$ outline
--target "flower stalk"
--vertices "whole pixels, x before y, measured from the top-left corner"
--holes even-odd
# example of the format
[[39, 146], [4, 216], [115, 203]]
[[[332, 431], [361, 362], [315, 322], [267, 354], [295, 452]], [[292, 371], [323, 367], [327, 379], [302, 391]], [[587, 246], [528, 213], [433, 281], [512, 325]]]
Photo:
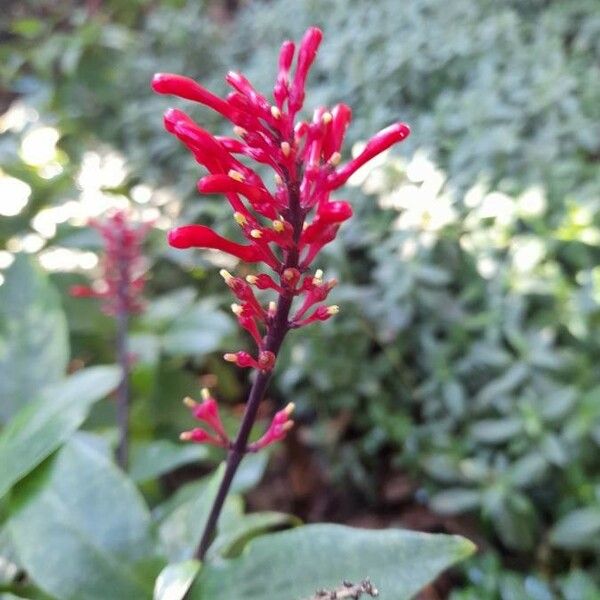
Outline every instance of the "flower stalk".
[[[225, 77], [233, 92], [221, 99], [188, 77], [163, 73], [155, 75], [152, 84], [154, 91], [196, 101], [214, 110], [232, 123], [235, 137], [211, 135], [181, 110], [168, 109], [164, 117], [165, 128], [182, 142], [209, 173], [198, 182], [198, 191], [207, 194], [222, 193], [229, 203], [245, 243], [226, 239], [208, 227], [196, 224], [181, 226], [169, 232], [168, 241], [174, 247], [212, 249], [227, 253], [244, 262], [263, 265], [274, 273], [249, 275], [245, 280], [222, 271], [223, 278], [237, 300], [232, 309], [241, 327], [248, 332], [256, 345], [255, 355], [243, 350], [225, 353], [224, 359], [242, 368], [253, 368], [256, 372], [238, 432], [232, 441], [216, 429], [203, 410], [197, 411], [194, 404], [186, 403], [203, 426], [183, 433], [183, 440], [220, 446], [228, 450], [226, 469], [195, 556], [202, 561], [212, 540], [223, 505], [238, 467], [246, 453], [258, 451], [283, 439], [292, 426], [293, 403], [276, 413], [265, 435], [250, 444], [250, 434], [285, 337], [289, 331], [331, 318], [340, 309], [323, 303], [337, 282], [333, 279], [324, 282], [322, 270], [312, 270], [314, 261], [325, 246], [334, 240], [342, 223], [352, 216], [352, 208], [348, 201], [330, 199], [330, 194], [345, 183], [354, 172], [372, 158], [409, 135], [409, 126], [398, 122], [375, 135], [356, 158], [340, 166], [342, 141], [351, 118], [350, 108], [340, 103], [331, 109], [320, 107], [315, 110], [312, 120], [296, 120], [304, 102], [306, 81], [322, 38], [321, 30], [312, 26], [305, 34], [297, 52], [294, 42], [286, 41], [281, 48], [272, 102], [256, 90], [242, 74], [231, 72]], [[268, 184], [242, 158], [268, 166], [273, 171], [273, 184]], [[274, 292], [277, 298], [264, 306], [255, 295], [254, 289]], [[296, 53], [296, 68], [292, 68]]]
[[93, 220], [90, 224], [98, 230], [104, 242], [104, 253], [101, 265], [103, 275], [90, 286], [77, 285], [71, 287], [70, 294], [76, 297], [101, 299], [103, 312], [114, 318], [116, 327], [116, 347], [117, 361], [121, 370], [121, 378], [116, 393], [116, 414], [118, 433], [118, 441], [116, 453], [117, 462], [125, 471], [128, 467], [129, 455], [130, 356], [128, 348], [128, 331], [130, 315], [140, 312], [143, 308], [142, 295], [145, 282], [144, 273], [144, 262], [141, 252], [141, 244], [151, 224], [133, 225], [124, 211], [115, 211], [102, 221]]

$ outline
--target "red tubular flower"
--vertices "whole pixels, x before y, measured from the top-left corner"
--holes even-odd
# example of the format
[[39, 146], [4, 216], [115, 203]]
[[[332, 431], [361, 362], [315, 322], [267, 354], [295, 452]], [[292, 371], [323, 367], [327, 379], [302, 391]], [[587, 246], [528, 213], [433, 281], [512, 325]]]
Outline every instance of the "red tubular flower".
[[[195, 419], [203, 423], [213, 430], [221, 444], [219, 444], [225, 446], [229, 444], [229, 439], [225, 430], [221, 419], [217, 402], [211, 395], [208, 389], [204, 388], [201, 392], [203, 401], [199, 403], [189, 397], [184, 398], [184, 403], [191, 411]], [[204, 440], [197, 438], [207, 434], [201, 429], [196, 431], [193, 437], [186, 437], [182, 438], [202, 443]], [[206, 437], [206, 442], [210, 439]]]
[[141, 252], [141, 245], [151, 226], [150, 224], [136, 224], [131, 222], [124, 211], [115, 211], [101, 221], [91, 221], [90, 224], [98, 230], [104, 242], [104, 255], [101, 260], [102, 274], [92, 287], [75, 285], [70, 288], [70, 295], [80, 298], [97, 298], [102, 300], [102, 310], [107, 314], [115, 316], [121, 313], [129, 314], [139, 312], [143, 309], [142, 295], [145, 282], [144, 273], [145, 264]]
[[[308, 275], [308, 269], [323, 247], [334, 239], [342, 223], [353, 215], [349, 202], [330, 199], [331, 192], [343, 185], [354, 172], [375, 156], [409, 135], [409, 127], [403, 123], [395, 123], [375, 135], [356, 158], [340, 166], [343, 139], [351, 120], [351, 108], [339, 103], [331, 109], [318, 107], [310, 121], [297, 120], [296, 116], [304, 104], [306, 82], [323, 36], [319, 28], [311, 27], [305, 34], [297, 50], [292, 40], [284, 42], [280, 51], [272, 102], [239, 73], [230, 71], [225, 78], [233, 91], [221, 99], [188, 77], [161, 73], [154, 77], [152, 87], [157, 92], [191, 100], [209, 107], [233, 123], [235, 137], [213, 136], [180, 110], [170, 109], [165, 114], [165, 128], [186, 145], [208, 172], [198, 183], [198, 190], [205, 194], [224, 194], [230, 203], [246, 244], [225, 239], [208, 227], [200, 225], [178, 227], [169, 233], [168, 242], [176, 248], [206, 248], [220, 250], [248, 263], [263, 263], [274, 272], [274, 276], [263, 273], [249, 276], [244, 280], [222, 271], [224, 279], [241, 304], [231, 305], [241, 327], [248, 332], [256, 346], [256, 353], [241, 351], [226, 354], [225, 359], [243, 368], [253, 368], [258, 372], [244, 420], [253, 420], [284, 337], [290, 329], [329, 319], [338, 312], [338, 307], [323, 305], [336, 280], [324, 283], [320, 271]], [[283, 438], [291, 422], [280, 410], [264, 437], [253, 445], [248, 445], [249, 426], [242, 427], [231, 448], [242, 454], [249, 450], [256, 450]], [[240, 154], [272, 169], [274, 185], [260, 177], [256, 171], [237, 159]], [[254, 295], [252, 288], [274, 292], [278, 298], [264, 307]], [[209, 434], [188, 432], [186, 438], [215, 444]]]
[[226, 239], [219, 235], [210, 228], [202, 225], [189, 225], [176, 228], [172, 230], [168, 233], [168, 241], [170, 245], [178, 249], [197, 248], [206, 248], [220, 250], [236, 257], [246, 262], [258, 262], [264, 259], [256, 248], [249, 246], [244, 246]]
[[294, 403], [290, 403], [282, 410], [277, 412], [274, 416], [268, 429], [262, 437], [248, 447], [248, 451], [252, 452], [256, 452], [272, 444], [285, 438], [288, 431], [294, 426], [294, 421], [289, 419], [295, 408]]

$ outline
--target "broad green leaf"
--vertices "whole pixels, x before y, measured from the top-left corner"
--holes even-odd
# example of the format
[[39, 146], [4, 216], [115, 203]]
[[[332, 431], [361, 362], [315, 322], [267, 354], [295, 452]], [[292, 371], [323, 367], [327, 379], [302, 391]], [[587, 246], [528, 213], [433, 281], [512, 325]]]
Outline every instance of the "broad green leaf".
[[190, 310], [182, 315], [171, 324], [164, 335], [162, 341], [163, 348], [166, 353], [176, 355], [204, 355], [215, 351], [221, 348], [226, 336], [232, 333], [233, 327], [231, 319], [222, 312], [206, 303], [199, 303]]
[[456, 514], [472, 510], [481, 504], [481, 493], [477, 490], [462, 488], [449, 488], [434, 495], [430, 502], [431, 508], [438, 513], [447, 514]]
[[[225, 505], [225, 509], [238, 502], [239, 494], [243, 493], [256, 486], [262, 477], [268, 461], [268, 452], [262, 452], [246, 456], [240, 465], [233, 480], [230, 490], [229, 496]], [[180, 507], [193, 501], [202, 495], [212, 476], [208, 476], [199, 480], [183, 485], [170, 497], [164, 502], [154, 508], [153, 513], [154, 519], [159, 522], [163, 522]], [[243, 510], [239, 510], [239, 514], [243, 514]], [[183, 508], [180, 517], [184, 513]]]
[[259, 535], [277, 529], [300, 525], [301, 521], [292, 515], [276, 512], [268, 511], [243, 515], [228, 519], [222, 517], [220, 522], [218, 535], [210, 547], [209, 556], [215, 556], [219, 555], [228, 558], [238, 556], [248, 542]]
[[583, 570], [575, 569], [568, 574], [559, 584], [564, 600], [597, 600], [600, 596], [600, 588], [595, 582], [591, 573], [587, 573]]
[[508, 548], [522, 550], [532, 550], [539, 534], [539, 519], [531, 500], [526, 496], [514, 490], [509, 491], [503, 490], [496, 491], [492, 488], [483, 495], [483, 505], [484, 511], [489, 517], [499, 537]]
[[156, 581], [154, 591], [153, 600], [182, 600], [192, 584], [194, 579], [201, 567], [201, 563], [194, 559], [168, 565], [161, 572]]
[[516, 486], [525, 488], [539, 483], [547, 472], [548, 468], [548, 463], [542, 454], [536, 452], [532, 452], [526, 454], [513, 463], [508, 472], [508, 476], [512, 484]]
[[156, 440], [158, 441], [140, 442], [132, 444], [129, 474], [135, 482], [141, 482], [156, 478], [180, 466], [194, 462], [205, 460], [210, 454], [205, 446], [186, 444], [178, 444], [165, 440]]
[[38, 465], [71, 436], [74, 431], [83, 423], [92, 405], [102, 398], [118, 385], [120, 374], [119, 368], [112, 366], [98, 366], [82, 370], [59, 383], [54, 384], [43, 392], [40, 399], [25, 406], [0, 434], [0, 462], [3, 466], [0, 472], [0, 497], [4, 495], [12, 486]]
[[159, 330], [178, 317], [185, 311], [189, 309], [193, 303], [197, 293], [193, 288], [188, 287], [184, 287], [158, 297], [150, 301], [141, 318], [142, 322], [153, 331]]
[[476, 440], [484, 443], [495, 444], [504, 442], [519, 434], [523, 430], [523, 425], [521, 420], [517, 418], [506, 418], [502, 419], [490, 419], [478, 421], [471, 426], [470, 435]]
[[14, 547], [9, 532], [7, 522], [0, 527], [0, 587], [13, 583], [21, 570], [20, 566], [17, 563], [17, 559]]
[[62, 600], [122, 600], [150, 598], [157, 569], [149, 573], [145, 565], [154, 554], [154, 545], [150, 533], [150, 514], [135, 486], [113, 463], [87, 443], [76, 436], [54, 456], [32, 473], [15, 491], [12, 501], [13, 514], [9, 528], [20, 561], [35, 584], [48, 593]]
[[456, 536], [434, 535], [394, 529], [380, 531], [355, 529], [338, 525], [311, 525], [263, 536], [251, 541], [239, 558], [204, 565], [189, 595], [189, 600], [213, 600], [220, 597], [235, 600], [298, 600], [311, 597], [319, 589], [334, 589], [347, 580], [357, 582], [368, 577], [379, 590], [381, 599], [407, 600], [442, 571], [473, 553], [475, 547], [469, 540]]
[[594, 506], [577, 509], [572, 511], [559, 520], [551, 532], [550, 538], [553, 545], [559, 547], [571, 550], [591, 549], [600, 548], [600, 507]]
[[231, 493], [244, 493], [253, 488], [259, 483], [263, 476], [266, 469], [269, 458], [269, 452], [262, 452], [251, 454], [247, 454], [241, 462], [232, 482]]
[[211, 476], [208, 482], [197, 496], [175, 508], [160, 525], [159, 534], [166, 553], [171, 561], [179, 561], [191, 558], [199, 542], [207, 519], [225, 470], [225, 463], [222, 463], [219, 467]]
[[0, 422], [5, 422], [26, 404], [39, 397], [39, 392], [47, 386], [62, 379], [66, 369], [69, 353], [67, 324], [58, 294], [44, 273], [34, 264], [33, 259], [24, 255], [17, 255], [11, 267], [6, 271], [4, 284], [0, 288]]

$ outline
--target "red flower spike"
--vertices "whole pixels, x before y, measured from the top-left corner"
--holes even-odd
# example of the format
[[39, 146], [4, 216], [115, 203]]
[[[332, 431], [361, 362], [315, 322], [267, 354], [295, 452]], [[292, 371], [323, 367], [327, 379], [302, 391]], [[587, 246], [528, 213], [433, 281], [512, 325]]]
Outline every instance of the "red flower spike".
[[[273, 104], [240, 73], [228, 72], [226, 80], [233, 90], [224, 98], [218, 97], [190, 78], [171, 74], [158, 74], [151, 83], [155, 91], [188, 99], [209, 107], [233, 123], [236, 138], [211, 135], [181, 110], [171, 109], [165, 113], [165, 127], [191, 150], [195, 158], [207, 171], [197, 185], [202, 194], [224, 194], [234, 211], [234, 218], [247, 242], [242, 244], [224, 238], [208, 227], [200, 225], [178, 227], [169, 233], [169, 243], [176, 248], [210, 248], [227, 253], [246, 263], [263, 263], [272, 269], [275, 274], [248, 275], [246, 281], [223, 271], [222, 276], [240, 303], [232, 306], [240, 326], [249, 333], [258, 350], [252, 354], [243, 351], [225, 354], [225, 359], [243, 368], [252, 368], [265, 374], [274, 368], [281, 343], [288, 330], [331, 318], [337, 311], [337, 306], [322, 306], [336, 280], [324, 282], [321, 271], [302, 277], [323, 247], [335, 238], [342, 223], [353, 215], [349, 202], [331, 199], [331, 193], [369, 160], [409, 134], [408, 125], [396, 123], [378, 133], [368, 142], [359, 156], [340, 166], [344, 136], [351, 120], [351, 109], [344, 104], [316, 108], [310, 122], [296, 120], [296, 115], [304, 103], [306, 82], [322, 38], [322, 32], [313, 26], [305, 34], [297, 50], [293, 42], [287, 41], [281, 46], [273, 92]], [[247, 433], [252, 428], [245, 425], [230, 446], [240, 453], [258, 449], [283, 438], [292, 421], [279, 412], [263, 439], [247, 447]], [[243, 418], [252, 419], [269, 378], [258, 374], [253, 385], [260, 386], [250, 395], [252, 405]], [[271, 169], [275, 186], [268, 185], [246, 162], [247, 158]], [[267, 299], [265, 308], [254, 295], [254, 289], [269, 290], [278, 296], [277, 301]], [[210, 444], [209, 434], [200, 430], [184, 434]], [[205, 400], [201, 413], [204, 423], [211, 427], [205, 416], [215, 407]], [[294, 303], [299, 306], [291, 319], [290, 312]]]
[[92, 287], [79, 285], [72, 286], [69, 291], [72, 296], [80, 298], [97, 298], [102, 300], [102, 311], [106, 314], [113, 316], [123, 313], [130, 314], [141, 312], [143, 308], [142, 295], [145, 282], [145, 262], [141, 252], [141, 245], [151, 226], [147, 223], [132, 223], [124, 211], [114, 211], [102, 220], [91, 220], [89, 224], [98, 230], [104, 243], [104, 254], [101, 261], [102, 274]]

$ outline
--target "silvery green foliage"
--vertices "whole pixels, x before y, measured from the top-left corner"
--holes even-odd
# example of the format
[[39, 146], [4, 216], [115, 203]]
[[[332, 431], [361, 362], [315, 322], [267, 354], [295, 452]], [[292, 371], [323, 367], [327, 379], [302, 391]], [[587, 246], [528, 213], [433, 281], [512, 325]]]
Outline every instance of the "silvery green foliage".
[[412, 138], [402, 151], [409, 152], [412, 144], [432, 149], [453, 180], [466, 187], [481, 174], [519, 190], [524, 184], [541, 183], [548, 185], [554, 198], [560, 199], [567, 193], [589, 198], [600, 183], [593, 161], [600, 149], [600, 82], [595, 68], [600, 59], [600, 12], [594, 0], [577, 0], [570, 2], [519, 2], [420, 0], [408, 2], [385, 0], [379, 2], [335, 0], [326, 6], [317, 1], [280, 0], [268, 3], [252, 2], [238, 20], [232, 40], [236, 60], [253, 62], [255, 73], [245, 69], [259, 85], [275, 59], [271, 49], [283, 35], [296, 36], [309, 24], [317, 23], [326, 32], [322, 58], [312, 79], [313, 90], [323, 103], [342, 100], [353, 107], [356, 120], [350, 134], [357, 138], [400, 117], [413, 126]]
[[[360, 216], [347, 238], [355, 258], [332, 253], [329, 268], [340, 273], [344, 281], [354, 272], [358, 285], [340, 289], [334, 300], [346, 308], [337, 325], [314, 337], [301, 337], [290, 351], [290, 365], [279, 383], [287, 393], [313, 402], [318, 411], [346, 409], [353, 412], [355, 425], [369, 433], [345, 448], [346, 458], [361, 455], [363, 464], [369, 465], [369, 456], [384, 448], [393, 448], [400, 462], [429, 478], [430, 506], [445, 515], [477, 511], [507, 547], [531, 552], [539, 543], [540, 535], [575, 506], [560, 503], [565, 494], [581, 506], [592, 500], [600, 432], [600, 382], [592, 357], [598, 349], [598, 317], [600, 313], [600, 272], [594, 262], [600, 243], [600, 231], [590, 210], [572, 203], [557, 221], [548, 222], [548, 201], [542, 188], [530, 188], [517, 196], [509, 196], [478, 183], [463, 194], [451, 185], [446, 174], [421, 152], [408, 161], [389, 157], [382, 165], [353, 179], [364, 193]], [[589, 536], [563, 543], [564, 536], [555, 534], [552, 543], [557, 548], [590, 548]], [[355, 257], [365, 252], [368, 271], [358, 272]]]

